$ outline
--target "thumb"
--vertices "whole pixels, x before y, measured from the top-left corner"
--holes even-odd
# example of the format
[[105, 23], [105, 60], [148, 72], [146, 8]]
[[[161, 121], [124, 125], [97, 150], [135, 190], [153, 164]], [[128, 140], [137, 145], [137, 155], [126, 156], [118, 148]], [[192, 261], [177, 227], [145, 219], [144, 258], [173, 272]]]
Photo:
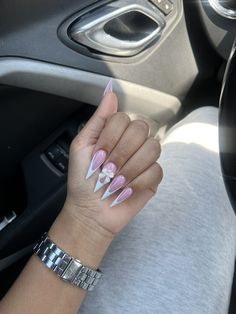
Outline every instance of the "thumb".
[[100, 104], [97, 109], [93, 115], [87, 123], [79, 135], [80, 139], [80, 143], [81, 141], [85, 146], [92, 145], [96, 143], [99, 137], [101, 132], [103, 129], [108, 118], [112, 115], [117, 112], [118, 106], [118, 101], [116, 96], [113, 92], [109, 92], [104, 95], [104, 96]]

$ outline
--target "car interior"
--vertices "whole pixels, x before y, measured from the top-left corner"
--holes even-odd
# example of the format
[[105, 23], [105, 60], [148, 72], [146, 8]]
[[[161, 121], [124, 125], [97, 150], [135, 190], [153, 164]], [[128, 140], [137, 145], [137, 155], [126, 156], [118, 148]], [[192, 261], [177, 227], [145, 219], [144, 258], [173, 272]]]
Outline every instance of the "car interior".
[[[220, 107], [220, 146], [223, 175], [234, 207], [235, 202], [236, 188], [235, 109], [236, 87], [236, 54], [233, 45], [236, 35], [236, 0], [88, 0], [39, 0], [2, 0], [0, 7], [0, 141], [1, 145], [0, 168], [0, 296], [4, 296], [32, 254], [35, 243], [50, 226], [62, 207], [65, 199], [69, 147], [72, 140], [81, 130], [100, 102], [105, 87], [109, 80], [113, 79], [113, 88], [119, 98], [119, 110], [128, 113], [132, 119], [143, 119], [149, 124], [152, 136], [162, 139], [169, 128], [195, 109], [206, 106]], [[236, 313], [236, 278], [234, 278], [229, 313]]]

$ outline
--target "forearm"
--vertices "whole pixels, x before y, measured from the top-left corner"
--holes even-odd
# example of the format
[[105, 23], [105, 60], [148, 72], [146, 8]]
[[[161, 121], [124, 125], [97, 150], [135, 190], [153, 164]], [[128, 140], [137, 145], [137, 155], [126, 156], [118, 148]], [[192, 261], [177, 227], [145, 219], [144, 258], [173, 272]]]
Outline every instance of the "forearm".
[[[72, 285], [63, 281], [50, 270], [46, 268], [37, 256], [32, 256], [30, 260], [20, 276], [0, 304], [0, 313], [7, 314], [13, 313], [17, 314], [26, 313], [45, 314], [76, 313], [80, 306], [85, 296], [85, 291]], [[81, 261], [81, 263], [93, 269], [97, 269], [112, 239], [109, 235], [92, 227], [86, 219], [79, 220], [73, 218], [65, 208], [62, 211], [49, 231], [49, 235], [53, 242], [54, 242], [66, 252]]]

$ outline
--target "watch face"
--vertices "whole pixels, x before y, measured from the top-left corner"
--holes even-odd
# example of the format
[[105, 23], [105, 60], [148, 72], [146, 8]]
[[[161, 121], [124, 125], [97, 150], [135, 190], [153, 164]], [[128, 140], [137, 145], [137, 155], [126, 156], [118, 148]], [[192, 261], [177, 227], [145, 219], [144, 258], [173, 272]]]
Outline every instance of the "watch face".
[[83, 266], [81, 264], [78, 260], [72, 259], [69, 264], [65, 270], [62, 275], [62, 279], [66, 281], [72, 282], [75, 278], [76, 276], [80, 271]]

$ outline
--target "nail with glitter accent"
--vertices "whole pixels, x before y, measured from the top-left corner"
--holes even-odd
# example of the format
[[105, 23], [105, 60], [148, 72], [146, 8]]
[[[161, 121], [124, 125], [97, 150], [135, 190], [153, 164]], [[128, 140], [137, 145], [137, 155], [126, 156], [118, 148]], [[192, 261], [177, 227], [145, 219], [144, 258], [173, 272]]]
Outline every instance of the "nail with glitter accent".
[[129, 188], [125, 188], [118, 196], [113, 202], [110, 206], [111, 207], [113, 207], [119, 204], [120, 204], [129, 198], [130, 198], [133, 193], [133, 189], [128, 187]]
[[111, 179], [114, 177], [117, 170], [117, 169], [116, 165], [112, 162], [108, 162], [103, 168], [100, 174], [99, 175], [94, 191], [95, 192], [97, 192], [99, 190], [105, 185], [109, 183], [110, 183]]
[[90, 178], [97, 169], [105, 162], [107, 155], [107, 153], [103, 150], [98, 150], [94, 155], [90, 164], [86, 177], [86, 179]]
[[120, 189], [125, 185], [126, 180], [124, 176], [122, 175], [118, 175], [120, 176], [115, 177], [103, 195], [101, 199], [102, 200], [106, 199], [107, 198], [114, 193]]
[[104, 96], [108, 93], [113, 91], [113, 87], [112, 80], [111, 78], [107, 85], [104, 92], [103, 96]]

